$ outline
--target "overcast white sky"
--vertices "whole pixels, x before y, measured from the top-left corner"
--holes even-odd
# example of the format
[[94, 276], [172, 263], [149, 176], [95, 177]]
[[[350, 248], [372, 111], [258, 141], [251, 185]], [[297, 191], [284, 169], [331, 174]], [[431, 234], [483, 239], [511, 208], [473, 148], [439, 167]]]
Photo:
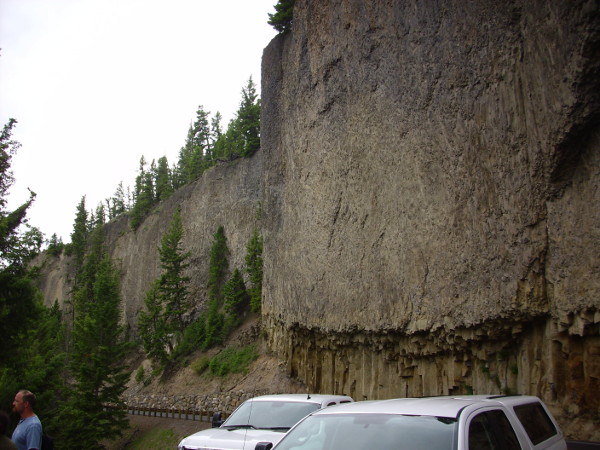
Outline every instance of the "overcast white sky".
[[84, 194], [88, 211], [113, 194], [120, 181], [126, 186], [133, 186], [142, 154], [148, 162], [166, 155], [170, 165], [174, 164], [199, 104], [209, 113], [221, 112], [225, 128], [239, 106], [242, 88], [251, 75], [260, 93], [260, 70], [262, 50], [277, 33], [267, 22], [277, 0], [0, 0], [0, 127], [11, 117], [19, 120], [12, 137], [23, 145], [13, 159], [12, 168], [16, 181], [10, 191], [9, 206], [13, 209], [28, 198], [27, 187], [37, 193], [35, 204], [29, 211], [30, 224], [40, 228], [48, 240], [53, 232], [69, 243], [77, 205]]

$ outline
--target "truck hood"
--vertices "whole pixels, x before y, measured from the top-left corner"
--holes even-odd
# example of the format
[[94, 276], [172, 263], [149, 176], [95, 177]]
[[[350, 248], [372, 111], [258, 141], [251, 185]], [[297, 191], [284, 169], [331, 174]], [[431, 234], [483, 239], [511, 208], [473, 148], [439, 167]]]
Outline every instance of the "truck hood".
[[215, 428], [198, 432], [183, 439], [179, 445], [187, 449], [200, 450], [253, 450], [258, 442], [271, 442], [275, 445], [286, 434], [282, 431], [278, 431], [254, 429], [240, 429], [228, 430], [224, 428]]

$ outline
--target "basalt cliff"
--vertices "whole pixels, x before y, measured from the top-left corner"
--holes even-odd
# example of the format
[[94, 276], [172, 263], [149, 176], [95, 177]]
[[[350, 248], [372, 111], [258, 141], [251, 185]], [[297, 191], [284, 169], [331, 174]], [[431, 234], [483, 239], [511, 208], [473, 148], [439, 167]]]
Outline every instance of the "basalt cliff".
[[[198, 312], [204, 307], [210, 245], [217, 226], [224, 224], [230, 250], [230, 268], [242, 266], [248, 238], [256, 227], [265, 239], [262, 322], [269, 349], [286, 362], [288, 374], [306, 383], [311, 391], [351, 394], [356, 400], [455, 393], [521, 393], [541, 396], [565, 422], [576, 417], [597, 422], [600, 411], [600, 5], [597, 1], [414, 1], [296, 0], [292, 30], [275, 38], [263, 51], [261, 148], [253, 157], [214, 167], [159, 206], [134, 233], [124, 218], [107, 225], [107, 242], [121, 269], [125, 319], [133, 331], [146, 289], [160, 272], [157, 247], [176, 207], [182, 207], [186, 247], [192, 254], [190, 273]], [[68, 290], [68, 259], [45, 265], [42, 286], [47, 302], [65, 300]]]

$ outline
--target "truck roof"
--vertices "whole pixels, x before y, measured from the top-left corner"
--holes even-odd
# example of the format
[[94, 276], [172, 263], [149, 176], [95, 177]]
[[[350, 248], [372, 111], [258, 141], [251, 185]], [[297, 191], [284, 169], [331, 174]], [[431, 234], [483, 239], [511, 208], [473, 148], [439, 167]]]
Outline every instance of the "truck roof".
[[255, 402], [264, 401], [282, 401], [293, 402], [312, 403], [319, 404], [326, 407], [331, 402], [354, 402], [351, 397], [344, 395], [335, 395], [313, 394], [272, 394], [270, 395], [266, 395], [255, 397], [247, 401]]
[[418, 415], [453, 418], [457, 418], [464, 408], [478, 403], [485, 404], [503, 404], [507, 406], [534, 402], [539, 402], [539, 398], [532, 396], [512, 396], [508, 397], [491, 395], [467, 395], [463, 396], [445, 396], [414, 398], [406, 398], [372, 401], [364, 401], [331, 407], [313, 414], [387, 414]]

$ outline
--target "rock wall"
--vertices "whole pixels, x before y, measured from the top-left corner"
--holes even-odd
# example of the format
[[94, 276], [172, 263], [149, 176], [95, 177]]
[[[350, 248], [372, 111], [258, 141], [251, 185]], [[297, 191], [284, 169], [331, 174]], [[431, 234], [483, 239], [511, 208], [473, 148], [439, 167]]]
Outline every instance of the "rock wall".
[[151, 410], [153, 412], [157, 410], [167, 411], [172, 413], [181, 411], [183, 412], [208, 413], [211, 418], [213, 412], [221, 412], [224, 418], [231, 414], [240, 404], [249, 399], [257, 396], [271, 394], [267, 387], [263, 389], [249, 392], [241, 391], [219, 392], [206, 393], [194, 395], [184, 395], [168, 396], [157, 394], [152, 394], [128, 397], [126, 403], [128, 410], [137, 411]]
[[264, 199], [265, 273], [263, 311], [271, 348], [288, 361], [290, 372], [307, 382], [313, 390], [344, 392], [358, 399], [465, 392], [518, 392], [538, 394], [562, 413], [598, 415], [600, 384], [600, 206], [599, 49], [599, 6], [597, 2], [525, 1], [410, 1], [296, 0], [292, 33], [276, 38], [263, 52], [261, 142], [265, 168]]

